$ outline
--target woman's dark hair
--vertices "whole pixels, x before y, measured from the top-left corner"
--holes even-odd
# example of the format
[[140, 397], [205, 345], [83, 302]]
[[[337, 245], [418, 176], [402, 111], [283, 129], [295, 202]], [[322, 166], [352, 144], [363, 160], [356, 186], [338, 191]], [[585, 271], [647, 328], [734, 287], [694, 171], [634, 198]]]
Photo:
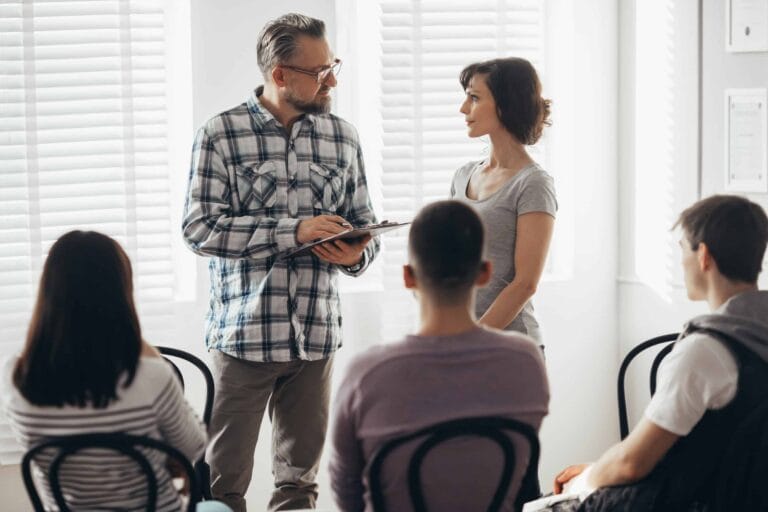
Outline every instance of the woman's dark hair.
[[551, 126], [549, 118], [551, 101], [541, 97], [541, 85], [535, 68], [526, 59], [510, 57], [497, 59], [471, 64], [462, 70], [459, 81], [466, 91], [472, 78], [477, 75], [483, 75], [486, 83], [492, 94], [497, 107], [497, 115], [503, 126], [523, 144], [533, 145], [540, 139], [544, 126]]
[[697, 202], [682, 212], [674, 227], [681, 226], [692, 250], [697, 251], [701, 242], [706, 245], [721, 274], [731, 280], [749, 283], [755, 283], [762, 268], [762, 263], [768, 241], [768, 217], [761, 206], [742, 197], [731, 195], [714, 195]]
[[68, 404], [83, 407], [89, 404], [100, 409], [116, 399], [118, 381], [125, 375], [124, 387], [129, 386], [135, 375], [141, 348], [141, 333], [133, 298], [132, 273], [129, 259], [117, 242], [101, 233], [73, 231], [64, 235], [53, 244], [43, 268], [37, 299], [23, 352], [14, 369], [13, 380], [15, 385], [29, 402], [43, 406], [61, 406]]

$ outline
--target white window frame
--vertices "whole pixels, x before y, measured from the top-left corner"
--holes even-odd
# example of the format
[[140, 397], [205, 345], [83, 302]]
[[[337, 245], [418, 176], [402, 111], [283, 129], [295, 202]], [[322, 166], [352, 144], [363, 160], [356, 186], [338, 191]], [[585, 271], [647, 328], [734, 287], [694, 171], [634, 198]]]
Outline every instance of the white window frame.
[[[366, 164], [366, 168], [371, 194], [377, 213], [381, 219], [385, 187], [382, 182], [383, 121], [377, 106], [381, 104], [381, 93], [370, 77], [381, 76], [381, 34], [376, 30], [380, 13], [379, 2], [356, 2], [352, 0], [336, 0], [337, 24], [336, 52], [345, 62], [343, 74], [340, 78], [336, 100], [336, 111], [355, 125], [360, 133]], [[569, 279], [572, 275], [573, 257], [573, 230], [566, 227], [572, 223], [572, 215], [563, 215], [563, 205], [570, 207], [573, 176], [548, 167], [549, 161], [564, 161], [553, 153], [559, 150], [560, 140], [550, 143], [550, 133], [558, 128], [557, 123], [565, 118], [556, 98], [553, 104], [554, 126], [545, 130], [542, 141], [543, 151], [538, 155], [539, 163], [555, 176], [560, 210], [556, 227], [556, 234], [543, 280], [548, 281]], [[557, 36], [557, 29], [547, 19], [551, 0], [542, 2], [541, 38], [542, 42], [541, 60], [537, 65], [546, 97], [550, 89], [547, 78], [552, 64], [560, 66], [564, 64], [549, 52], [550, 39]], [[382, 272], [389, 274], [396, 272], [391, 264], [371, 272], [359, 279], [357, 287], [343, 286], [342, 291], [389, 289], [392, 276], [383, 276]], [[462, 93], [456, 76], [456, 119], [460, 120], [459, 106], [462, 99]], [[377, 263], [381, 266], [385, 257], [389, 238], [385, 235], [383, 239], [384, 250]], [[485, 155], [481, 147], [473, 158], [480, 159]], [[447, 198], [450, 184], [449, 178], [445, 185], [445, 197]], [[386, 220], [410, 220], [402, 217]], [[458, 162], [453, 170], [464, 162]], [[469, 4], [466, 9], [473, 10]], [[390, 237], [404, 235], [399, 233]]]
[[[165, 110], [164, 132], [149, 137], [149, 147], [158, 146], [153, 151], [163, 174], [159, 179], [152, 174], [151, 183], [160, 186], [163, 202], [158, 205], [160, 214], [152, 214], [153, 221], [167, 222], [167, 228], [154, 243], [159, 242], [165, 253], [160, 258], [168, 268], [155, 276], [164, 282], [162, 297], [156, 304], [142, 301], [143, 284], [156, 278], [140, 269], [142, 264], [151, 266], [156, 259], [140, 257], [130, 236], [117, 236], [132, 257], [137, 304], [145, 337], [157, 343], [169, 343], [181, 326], [178, 304], [195, 299], [195, 256], [185, 249], [179, 233], [191, 142], [191, 81], [190, 8], [186, 2], [137, 0], [130, 1], [104, 0], [96, 2], [53, 2], [24, 0], [16, 3], [7, 2], [0, 6], [0, 25], [5, 27], [4, 46], [0, 46], [0, 64], [5, 72], [4, 94], [0, 106], [24, 105], [25, 130], [29, 130], [31, 121], [37, 121], [26, 113], [36, 104], [28, 99], [45, 76], [38, 73], [34, 58], [48, 59], [48, 66], [67, 73], [67, 44], [41, 46], [57, 39], [57, 31], [78, 26], [77, 13], [108, 17], [105, 28], [97, 30], [80, 29], [62, 36], [80, 55], [97, 54], [101, 60], [92, 64], [93, 68], [123, 69], [122, 78], [137, 77], [122, 88], [123, 115], [131, 116], [133, 102], [142, 100], [140, 94], [161, 90], [160, 99], [147, 108]], [[10, 300], [24, 288], [24, 307], [18, 310], [13, 325], [0, 341], [0, 360], [17, 353], [23, 344], [29, 318], [37, 291], [39, 277], [47, 250], [58, 235], [82, 226], [76, 221], [61, 228], [61, 233], [50, 230], [41, 234], [39, 222], [33, 222], [27, 233], [36, 241], [29, 252], [31, 258], [24, 265], [29, 277], [12, 288], [0, 289], [0, 297]], [[29, 160], [15, 157], [25, 152], [39, 153], [34, 140], [36, 132], [20, 131], [20, 125], [9, 117], [4, 120], [4, 134], [0, 131], [0, 144], [6, 144], [5, 159], [11, 158], [28, 170]], [[21, 455], [0, 413], [0, 465], [17, 463]], [[139, 204], [159, 189], [142, 187], [145, 182], [138, 180], [139, 188], [125, 192], [128, 203]], [[113, 139], [116, 146], [122, 141], [125, 162], [141, 166], [141, 155], [132, 149], [130, 139]], [[60, 109], [68, 111], [67, 97], [92, 100], [81, 88], [61, 91]], [[109, 33], [113, 16], [119, 16], [122, 33], [117, 44]], [[20, 196], [23, 200], [36, 200], [41, 194], [32, 182]], [[150, 70], [160, 62], [162, 74], [145, 73], [141, 63], [148, 52]], [[11, 30], [26, 30], [22, 46], [14, 45]], [[54, 18], [32, 25], [32, 15], [41, 14], [62, 18], [66, 23]], [[56, 132], [49, 129], [40, 142], [56, 144]], [[117, 57], [104, 48], [110, 45], [125, 43]], [[138, 221], [122, 231], [145, 233]], [[101, 230], [92, 226], [101, 219], [87, 218], [82, 228]], [[63, 203], [70, 212], [79, 195], [75, 194]], [[8, 244], [0, 257], [13, 257], [12, 246]], [[85, 83], [70, 72], [69, 79], [75, 86]], [[65, 187], [89, 187], [90, 183], [64, 183]], [[153, 245], [141, 244], [144, 254], [154, 251]], [[0, 244], [12, 242], [12, 233], [6, 233]], [[106, 40], [101, 46], [88, 46], [89, 41]], [[125, 130], [144, 130], [130, 124], [129, 118]], [[66, 156], [68, 149], [64, 146], [57, 151]], [[47, 33], [40, 32], [41, 26], [47, 26]], [[23, 262], [17, 257], [6, 262]], [[97, 153], [100, 142], [92, 144]], [[154, 80], [148, 88], [144, 80]], [[100, 201], [98, 194], [90, 200]], [[12, 73], [23, 69], [23, 75]], [[27, 173], [27, 181], [35, 175]], [[106, 118], [108, 127], [112, 119]]]

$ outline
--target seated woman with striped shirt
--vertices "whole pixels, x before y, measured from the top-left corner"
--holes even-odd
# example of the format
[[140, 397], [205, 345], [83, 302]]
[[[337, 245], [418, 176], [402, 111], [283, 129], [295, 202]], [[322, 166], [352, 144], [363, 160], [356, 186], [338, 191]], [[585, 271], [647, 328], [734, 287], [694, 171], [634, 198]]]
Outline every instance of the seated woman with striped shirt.
[[[142, 339], [133, 297], [131, 265], [127, 255], [113, 239], [95, 232], [72, 231], [64, 235], [52, 246], [44, 266], [37, 299], [25, 346], [20, 357], [12, 358], [3, 367], [0, 396], [14, 433], [24, 448], [28, 449], [46, 438], [75, 434], [117, 431], [159, 439], [175, 447], [192, 461], [202, 457], [207, 437], [202, 424], [185, 400], [175, 375], [157, 351]], [[61, 483], [71, 510], [113, 509], [144, 510], [147, 496], [145, 478], [136, 464], [125, 457], [102, 451], [72, 455], [61, 469]], [[158, 479], [157, 511], [182, 511], [182, 502], [175, 488], [163, 454], [154, 452], [147, 455]], [[46, 509], [56, 509], [46, 476], [47, 463], [33, 464], [33, 473]], [[222, 504], [207, 502], [198, 506], [198, 510], [230, 510]]]

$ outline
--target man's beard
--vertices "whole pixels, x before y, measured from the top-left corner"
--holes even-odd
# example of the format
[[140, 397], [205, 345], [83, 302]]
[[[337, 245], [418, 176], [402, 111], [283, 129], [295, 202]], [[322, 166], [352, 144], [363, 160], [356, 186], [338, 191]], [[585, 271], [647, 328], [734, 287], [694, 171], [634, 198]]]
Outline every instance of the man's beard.
[[304, 101], [294, 96], [291, 92], [287, 92], [285, 99], [286, 102], [300, 112], [310, 114], [325, 114], [330, 112], [331, 108], [331, 99], [329, 95], [322, 98], [311, 101]]

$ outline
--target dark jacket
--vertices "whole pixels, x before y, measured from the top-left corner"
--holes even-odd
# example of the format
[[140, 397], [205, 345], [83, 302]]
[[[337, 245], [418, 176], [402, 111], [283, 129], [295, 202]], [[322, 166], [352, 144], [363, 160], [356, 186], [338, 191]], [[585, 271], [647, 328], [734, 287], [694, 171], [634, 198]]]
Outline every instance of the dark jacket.
[[[726, 453], [736, 440], [744, 447], [759, 446], [765, 436], [758, 428], [748, 431], [755, 439], [733, 439], [734, 434], [751, 414], [768, 403], [768, 292], [754, 291], [733, 296], [714, 313], [693, 318], [685, 327], [679, 339], [694, 333], [704, 333], [724, 343], [736, 360], [739, 372], [736, 396], [720, 410], [708, 410], [690, 433], [679, 440], [645, 479], [634, 484], [600, 489], [588, 497], [578, 510], [585, 512], [609, 510], [641, 511], [677, 511], [709, 509], [722, 494], [742, 494], [744, 490], [735, 488], [740, 482], [723, 483], [729, 473], [743, 474], [748, 481], [750, 473], [758, 469], [750, 455], [754, 450], [740, 448], [726, 458]], [[724, 460], [733, 467], [724, 467]], [[763, 476], [759, 480], [764, 487]]]

